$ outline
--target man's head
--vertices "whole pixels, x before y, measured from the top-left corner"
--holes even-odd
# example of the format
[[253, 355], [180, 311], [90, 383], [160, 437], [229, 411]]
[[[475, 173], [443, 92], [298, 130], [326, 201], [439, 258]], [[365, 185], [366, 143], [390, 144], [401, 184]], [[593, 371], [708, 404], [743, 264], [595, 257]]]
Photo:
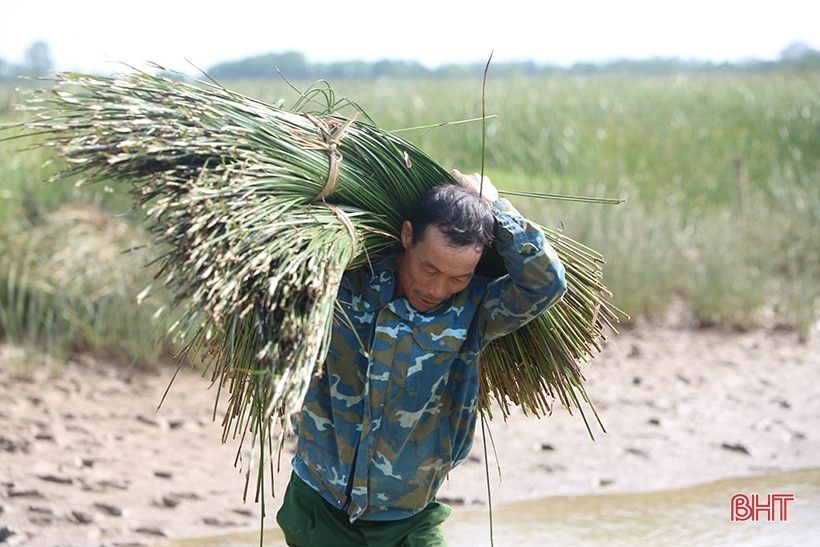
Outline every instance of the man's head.
[[405, 252], [400, 256], [398, 267], [399, 289], [418, 311], [428, 311], [467, 286], [484, 251], [492, 242], [495, 225], [495, 220], [487, 204], [472, 190], [457, 185], [447, 184], [430, 189], [420, 197], [409, 220], [404, 222], [401, 233], [401, 241]]

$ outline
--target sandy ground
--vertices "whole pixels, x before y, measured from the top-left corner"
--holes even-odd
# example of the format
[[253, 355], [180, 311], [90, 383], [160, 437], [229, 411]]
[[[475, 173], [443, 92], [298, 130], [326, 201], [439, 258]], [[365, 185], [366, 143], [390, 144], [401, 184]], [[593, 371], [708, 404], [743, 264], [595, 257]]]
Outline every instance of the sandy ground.
[[[586, 370], [587, 390], [607, 431], [603, 432], [587, 409], [595, 439], [591, 441], [580, 415], [557, 408], [551, 416], [540, 420], [515, 413], [506, 423], [497, 419], [489, 424], [498, 458], [489, 453], [493, 504], [565, 494], [609, 493], [660, 490], [726, 478], [820, 466], [820, 333], [816, 328], [808, 342], [800, 345], [794, 333], [771, 331], [730, 333], [666, 326], [637, 328], [621, 333]], [[223, 443], [220, 422], [213, 420], [215, 393], [197, 371], [182, 370], [160, 410], [156, 410], [173, 372], [139, 373], [88, 358], [38, 367], [28, 379], [15, 374], [25, 357], [8, 347], [0, 347], [0, 545], [153, 545], [167, 540], [259, 530], [261, 508], [251, 495], [243, 502], [244, 470], [250, 468], [246, 453], [233, 438]], [[487, 504], [484, 452], [480, 434], [468, 462], [455, 470], [440, 495], [453, 504]], [[282, 492], [289, 474], [287, 451], [274, 490]], [[273, 517], [281, 495], [267, 499], [267, 527], [276, 525]]]

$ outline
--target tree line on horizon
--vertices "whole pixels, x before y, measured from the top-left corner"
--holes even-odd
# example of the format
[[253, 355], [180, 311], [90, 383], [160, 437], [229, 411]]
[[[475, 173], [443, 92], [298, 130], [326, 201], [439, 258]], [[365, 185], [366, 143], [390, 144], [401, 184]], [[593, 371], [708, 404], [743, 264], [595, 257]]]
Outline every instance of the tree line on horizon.
[[[285, 77], [291, 79], [307, 80], [326, 79], [431, 78], [443, 79], [482, 76], [487, 63], [446, 64], [433, 68], [428, 67], [419, 62], [387, 59], [371, 62], [356, 60], [321, 63], [312, 63], [300, 52], [292, 51], [283, 53], [270, 53], [217, 64], [207, 70], [208, 75], [218, 80], [265, 79]], [[490, 67], [493, 77], [525, 76], [530, 77], [566, 74], [629, 73], [640, 75], [657, 75], [684, 72], [761, 72], [782, 68], [801, 69], [820, 68], [820, 52], [802, 44], [793, 44], [783, 51], [779, 60], [771, 61], [752, 60], [735, 63], [718, 63], [670, 58], [652, 58], [639, 60], [623, 59], [597, 63], [591, 62], [579, 62], [567, 67], [539, 63], [529, 60], [492, 62]]]
[[[217, 80], [260, 80], [283, 77], [296, 80], [405, 78], [410, 79], [428, 78], [437, 79], [470, 78], [481, 77], [487, 63], [444, 64], [433, 69], [415, 61], [385, 59], [371, 62], [358, 60], [330, 62], [310, 62], [302, 52], [290, 51], [281, 53], [271, 53], [215, 64], [206, 70], [207, 75]], [[752, 60], [730, 63], [721, 63], [673, 58], [621, 59], [603, 62], [579, 62], [567, 67], [528, 60], [491, 62], [492, 77], [529, 77], [563, 75], [589, 75], [609, 73], [622, 73], [640, 75], [659, 75], [686, 72], [708, 73], [747, 72], [763, 72], [780, 69], [820, 69], [820, 52], [800, 42], [790, 45], [781, 52], [780, 59], [774, 61]], [[46, 77], [54, 70], [48, 43], [36, 40], [26, 51], [22, 63], [14, 64], [0, 57], [0, 80], [8, 80], [22, 76], [35, 77]]]
[[53, 65], [49, 46], [45, 41], [39, 40], [31, 44], [25, 52], [21, 63], [15, 64], [0, 57], [0, 79], [5, 78], [12, 78], [20, 76], [37, 77], [47, 76], [52, 71]]

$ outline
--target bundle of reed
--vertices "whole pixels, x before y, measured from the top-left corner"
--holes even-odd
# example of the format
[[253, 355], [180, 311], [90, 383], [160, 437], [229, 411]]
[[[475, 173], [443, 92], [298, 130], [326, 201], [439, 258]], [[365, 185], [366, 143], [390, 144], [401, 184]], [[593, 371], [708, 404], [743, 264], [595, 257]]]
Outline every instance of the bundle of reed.
[[[186, 82], [138, 71], [109, 77], [72, 73], [56, 75], [53, 87], [36, 91], [23, 107], [34, 114], [23, 126], [25, 134], [41, 134], [67, 163], [55, 178], [80, 177], [81, 182], [114, 182], [128, 185], [136, 203], [146, 211], [155, 240], [169, 249], [160, 259], [156, 281], [170, 288], [174, 306], [184, 311], [172, 330], [186, 342], [180, 358], [193, 364], [201, 360], [221, 390], [230, 392], [224, 420], [225, 435], [253, 433], [254, 437], [270, 441], [274, 416], [288, 416], [299, 408], [309, 381], [326, 355], [337, 289], [344, 270], [359, 266], [396, 247], [400, 228], [420, 194], [434, 185], [456, 182], [450, 173], [413, 144], [376, 126], [362, 114], [357, 119], [339, 114], [330, 104], [308, 111], [309, 101], [299, 101], [292, 110], [252, 99], [211, 82]], [[512, 403], [539, 417], [549, 412], [556, 398], [571, 411], [587, 399], [580, 367], [596, 354], [619, 316], [602, 281], [603, 260], [600, 254], [547, 227], [543, 229], [567, 269], [568, 292], [562, 302], [521, 329], [492, 343], [482, 355], [481, 409], [489, 412], [495, 400], [506, 418]], [[478, 274], [500, 276], [507, 272], [496, 251], [491, 248], [479, 265]]]

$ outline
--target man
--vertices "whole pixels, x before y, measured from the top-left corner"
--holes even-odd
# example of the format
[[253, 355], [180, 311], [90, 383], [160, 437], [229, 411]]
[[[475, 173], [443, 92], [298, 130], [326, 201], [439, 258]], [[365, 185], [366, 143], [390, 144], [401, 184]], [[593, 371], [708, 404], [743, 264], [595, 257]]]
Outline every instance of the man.
[[[506, 199], [500, 199], [489, 178], [452, 172], [461, 185], [442, 185], [424, 193], [401, 231], [402, 252], [345, 274], [341, 285], [330, 348], [322, 373], [313, 378], [296, 426], [298, 438], [292, 476], [277, 518], [289, 545], [374, 545], [429, 546], [445, 545], [441, 526], [451, 509], [433, 499], [449, 471], [466, 458], [473, 442], [479, 389], [479, 353], [491, 340], [514, 331], [559, 301], [566, 289], [563, 266], [542, 232], [518, 213]], [[498, 280], [473, 275], [483, 252], [494, 240], [509, 272]]]

